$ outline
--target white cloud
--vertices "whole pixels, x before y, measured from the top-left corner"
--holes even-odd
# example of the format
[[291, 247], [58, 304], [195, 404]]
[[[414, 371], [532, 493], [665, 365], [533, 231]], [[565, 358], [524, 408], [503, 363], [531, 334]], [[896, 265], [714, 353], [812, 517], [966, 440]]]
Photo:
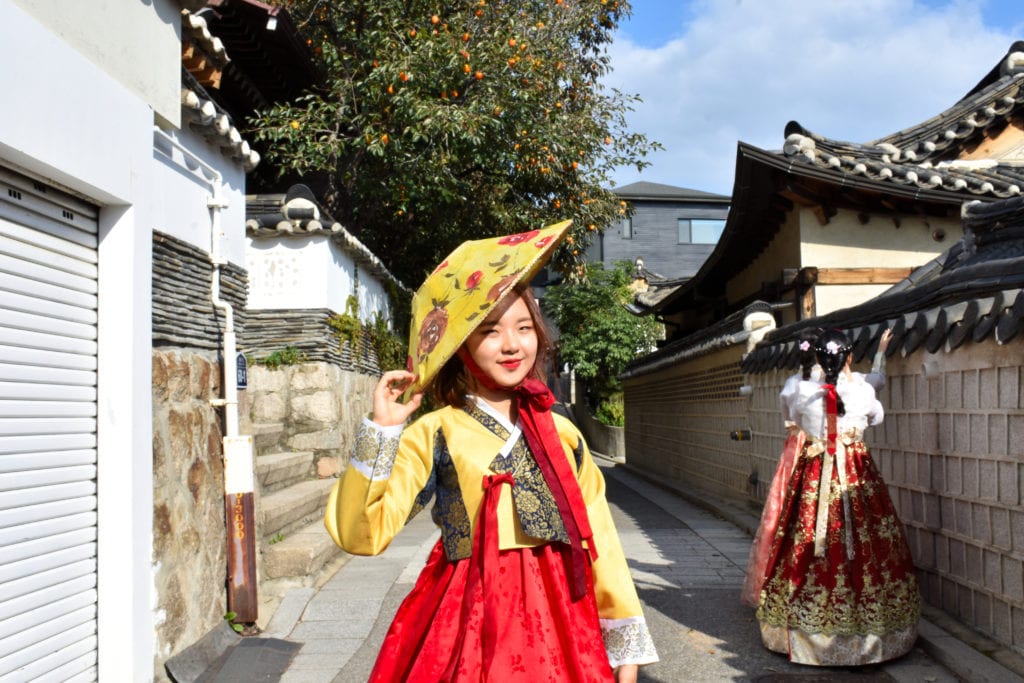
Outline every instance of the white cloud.
[[1012, 27], [993, 29], [984, 25], [976, 2], [958, 1], [938, 9], [910, 0], [694, 0], [691, 19], [680, 29], [679, 37], [656, 49], [643, 48], [621, 37], [609, 49], [614, 71], [605, 83], [624, 92], [639, 94], [643, 101], [629, 118], [631, 128], [661, 143], [666, 149], [652, 157], [653, 165], [639, 176], [634, 169], [623, 169], [613, 179], [620, 185], [643, 180], [726, 194], [731, 194], [738, 140], [767, 149], [781, 148], [785, 123], [794, 119], [810, 130], [834, 139], [865, 142], [920, 123], [958, 102], [999, 61], [1016, 37]]

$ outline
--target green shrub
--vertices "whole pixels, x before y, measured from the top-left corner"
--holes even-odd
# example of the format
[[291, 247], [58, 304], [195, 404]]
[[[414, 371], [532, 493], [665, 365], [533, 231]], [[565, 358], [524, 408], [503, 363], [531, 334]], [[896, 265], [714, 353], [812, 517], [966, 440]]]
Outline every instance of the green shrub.
[[599, 403], [595, 416], [598, 421], [605, 425], [621, 427], [624, 426], [625, 421], [624, 398], [622, 393], [616, 393], [606, 398]]

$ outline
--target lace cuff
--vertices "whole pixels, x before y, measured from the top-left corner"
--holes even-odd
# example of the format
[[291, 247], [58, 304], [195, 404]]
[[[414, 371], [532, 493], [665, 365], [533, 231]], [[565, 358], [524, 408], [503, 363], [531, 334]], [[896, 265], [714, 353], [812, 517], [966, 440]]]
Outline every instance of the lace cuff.
[[372, 481], [385, 480], [389, 478], [394, 465], [400, 438], [404, 425], [388, 426], [381, 426], [364, 417], [361, 423], [357, 434], [353, 453], [349, 464]]
[[605, 646], [612, 669], [624, 664], [634, 664], [641, 665], [653, 663], [659, 660], [655, 647], [644, 617], [634, 617], [622, 619], [600, 619], [600, 623]]

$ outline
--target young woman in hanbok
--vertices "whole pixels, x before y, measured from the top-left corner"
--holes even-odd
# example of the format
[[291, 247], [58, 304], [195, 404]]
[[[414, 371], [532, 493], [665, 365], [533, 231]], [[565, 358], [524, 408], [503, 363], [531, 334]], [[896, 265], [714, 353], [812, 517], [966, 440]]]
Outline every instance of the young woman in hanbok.
[[[773, 539], [777, 531], [780, 513], [795, 460], [802, 450], [806, 434], [797, 424], [796, 407], [793, 403], [799, 382], [809, 380], [822, 381], [821, 367], [816, 363], [814, 344], [822, 332], [821, 328], [809, 328], [801, 332], [798, 340], [800, 371], [787, 378], [779, 397], [783, 423], [786, 433], [783, 450], [769, 487], [758, 528], [755, 534], [748, 560], [748, 566], [741, 592], [741, 602], [751, 607], [757, 608], [765, 576], [766, 566]], [[881, 334], [871, 370], [864, 378], [878, 393], [885, 385], [886, 350], [891, 339], [891, 330], [885, 329]]]
[[[370, 681], [579, 681], [636, 681], [638, 666], [658, 660], [605, 498], [604, 480], [576, 426], [551, 410], [554, 399], [542, 380], [551, 345], [528, 282], [569, 230], [566, 222], [542, 230], [463, 244], [434, 271], [414, 297], [408, 370], [385, 372], [375, 390], [372, 416], [359, 429], [352, 461], [329, 499], [324, 521], [333, 538], [350, 553], [374, 555], [382, 552], [410, 517], [433, 500], [432, 516], [442, 532], [418, 580], [396, 614], [377, 659]], [[405, 426], [420, 404], [424, 388], [443, 406]]]
[[788, 654], [791, 661], [809, 665], [842, 666], [873, 664], [898, 657], [910, 650], [916, 640], [921, 600], [902, 524], [863, 440], [865, 428], [882, 422], [883, 409], [865, 375], [850, 370], [850, 344], [843, 333], [833, 329], [822, 334], [814, 345], [815, 356], [823, 374], [823, 383], [810, 378], [787, 384], [783, 391], [782, 404], [791, 407], [795, 424], [804, 434], [804, 440], [790, 474], [766, 562], [757, 611], [763, 642], [771, 650]]

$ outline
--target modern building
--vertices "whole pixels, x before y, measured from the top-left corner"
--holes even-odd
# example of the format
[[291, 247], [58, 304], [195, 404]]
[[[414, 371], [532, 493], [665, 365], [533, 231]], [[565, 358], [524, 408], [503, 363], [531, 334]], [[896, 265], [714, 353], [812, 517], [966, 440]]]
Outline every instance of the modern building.
[[630, 215], [609, 227], [588, 249], [588, 260], [603, 262], [607, 267], [623, 259], [634, 263], [639, 259], [651, 278], [679, 280], [691, 277], [711, 253], [721, 234], [729, 211], [730, 197], [652, 182], [637, 182], [614, 189], [620, 200], [628, 204]]

